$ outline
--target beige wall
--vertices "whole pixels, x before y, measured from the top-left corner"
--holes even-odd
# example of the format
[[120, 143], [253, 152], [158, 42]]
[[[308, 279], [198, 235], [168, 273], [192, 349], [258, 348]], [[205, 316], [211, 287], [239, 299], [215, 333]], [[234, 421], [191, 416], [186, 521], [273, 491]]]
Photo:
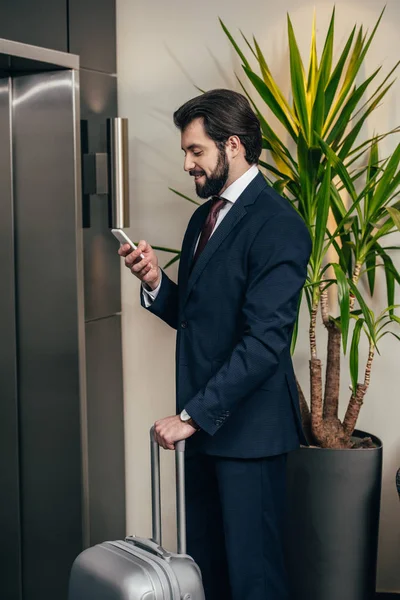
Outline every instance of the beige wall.
[[[194, 84], [204, 89], [219, 87], [235, 87], [234, 68], [238, 69], [238, 63], [218, 23], [219, 15], [233, 31], [240, 27], [248, 35], [255, 34], [265, 52], [271, 68], [286, 91], [288, 87], [286, 12], [290, 12], [302, 53], [307, 59], [313, 8], [317, 6], [319, 36], [325, 34], [332, 6], [332, 2], [295, 0], [239, 2], [218, 0], [189, 3], [178, 0], [117, 0], [119, 114], [130, 119], [131, 225], [129, 232], [134, 239], [144, 238], [154, 244], [179, 247], [193, 206], [168, 191], [168, 185], [193, 196], [192, 181], [182, 170], [183, 160], [179, 136], [171, 121], [173, 110], [196, 93]], [[139, 282], [123, 267], [122, 291], [123, 297], [123, 334], [126, 441], [127, 503], [128, 531], [145, 536], [150, 535], [150, 505], [148, 455], [148, 429], [154, 420], [174, 413], [174, 331], [139, 307]], [[370, 388], [359, 424], [360, 428], [372, 431], [384, 440], [384, 485], [379, 558], [379, 586], [381, 590], [400, 591], [400, 509], [394, 486], [394, 473], [400, 462], [400, 403], [399, 398], [400, 346], [387, 336], [381, 346], [382, 357], [377, 357]], [[369, 72], [382, 62], [387, 71], [398, 58], [398, 33], [400, 26], [400, 0], [386, 0], [387, 11], [371, 51], [367, 66]], [[343, 42], [355, 21], [371, 28], [384, 2], [376, 0], [337, 0], [337, 44]], [[170, 548], [174, 543], [173, 456], [163, 456], [166, 467], [163, 474], [165, 541]], [[369, 132], [385, 130], [399, 124], [400, 85], [396, 84], [384, 106], [369, 124]], [[307, 321], [303, 319], [303, 328], [294, 362], [301, 381], [307, 383]], [[344, 375], [342, 388], [344, 399], [348, 396], [348, 381]], [[160, 257], [163, 265], [168, 258], [165, 254]], [[175, 278], [177, 270], [171, 269], [170, 274]]]

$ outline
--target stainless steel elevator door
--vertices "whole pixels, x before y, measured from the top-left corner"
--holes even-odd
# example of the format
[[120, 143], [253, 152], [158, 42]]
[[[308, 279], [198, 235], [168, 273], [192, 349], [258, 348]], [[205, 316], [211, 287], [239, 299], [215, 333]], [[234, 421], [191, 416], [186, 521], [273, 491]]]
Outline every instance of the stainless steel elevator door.
[[20, 505], [19, 494], [18, 417], [17, 394], [16, 331], [15, 300], [14, 237], [14, 226], [11, 157], [11, 129], [10, 106], [12, 80], [7, 77], [0, 80], [0, 537], [1, 595], [10, 600], [19, 600], [21, 593]]
[[[13, 424], [11, 415], [18, 413], [19, 435], [13, 441], [13, 464], [8, 468], [15, 471], [15, 456], [19, 456], [19, 510], [21, 526], [20, 536], [23, 600], [64, 599], [66, 595], [69, 572], [72, 562], [82, 548], [82, 486], [80, 412], [80, 373], [84, 358], [81, 351], [81, 339], [83, 327], [83, 307], [79, 303], [83, 297], [82, 278], [78, 268], [81, 258], [81, 244], [79, 238], [80, 208], [77, 191], [77, 178], [79, 174], [77, 131], [77, 71], [61, 70], [57, 71], [13, 76], [8, 85], [8, 103], [11, 108], [9, 148], [13, 203], [9, 207], [14, 216], [11, 226], [15, 241], [13, 256], [11, 241], [7, 245], [7, 284], [11, 291], [1, 319], [8, 322], [9, 336], [15, 340], [10, 344], [9, 364], [12, 364], [13, 343], [17, 367], [17, 378], [10, 369], [8, 386], [10, 401], [8, 420]], [[0, 129], [6, 122], [3, 106], [7, 105], [6, 92], [2, 90], [0, 101]], [[15, 280], [15, 330], [13, 334], [12, 293], [12, 269]], [[8, 152], [3, 138], [0, 143], [0, 158]], [[16, 378], [18, 394], [14, 393]], [[2, 551], [7, 552], [3, 539]], [[7, 175], [2, 172], [2, 184]], [[0, 275], [3, 281], [4, 264]]]

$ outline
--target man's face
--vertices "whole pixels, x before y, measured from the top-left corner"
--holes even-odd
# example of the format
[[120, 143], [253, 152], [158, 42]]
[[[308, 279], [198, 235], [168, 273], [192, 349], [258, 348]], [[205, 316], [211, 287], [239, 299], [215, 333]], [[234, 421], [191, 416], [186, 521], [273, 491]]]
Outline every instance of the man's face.
[[218, 195], [224, 187], [228, 179], [229, 173], [229, 162], [225, 149], [220, 150], [212, 139], [205, 132], [202, 119], [198, 118], [190, 123], [182, 133], [181, 138], [182, 148], [185, 154], [184, 170], [194, 177], [197, 195], [201, 198], [207, 198], [214, 195]]

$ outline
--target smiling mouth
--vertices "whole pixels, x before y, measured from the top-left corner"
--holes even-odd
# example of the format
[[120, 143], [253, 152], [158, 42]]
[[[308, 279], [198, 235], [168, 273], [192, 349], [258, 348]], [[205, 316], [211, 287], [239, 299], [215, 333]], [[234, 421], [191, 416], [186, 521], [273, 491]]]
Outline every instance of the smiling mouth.
[[195, 174], [194, 177], [195, 182], [199, 181], [204, 175], [205, 174]]

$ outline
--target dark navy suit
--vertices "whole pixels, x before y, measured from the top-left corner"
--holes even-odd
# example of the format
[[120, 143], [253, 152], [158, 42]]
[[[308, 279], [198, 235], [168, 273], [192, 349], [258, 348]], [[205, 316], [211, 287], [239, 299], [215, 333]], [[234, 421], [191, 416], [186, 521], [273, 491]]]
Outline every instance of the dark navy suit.
[[[177, 330], [176, 367], [177, 411], [186, 410], [202, 429], [187, 441], [188, 547], [202, 568], [208, 600], [280, 600], [287, 599], [281, 548], [281, 528], [283, 519], [285, 454], [306, 442], [302, 432], [297, 391], [290, 352], [290, 345], [301, 290], [304, 284], [312, 242], [304, 222], [289, 202], [270, 188], [260, 172], [239, 197], [215, 231], [192, 269], [192, 259], [196, 243], [210, 206], [210, 200], [199, 207], [192, 216], [183, 241], [177, 285], [163, 273], [160, 291], [148, 309]], [[230, 577], [230, 587], [225, 575], [228, 568]]]

